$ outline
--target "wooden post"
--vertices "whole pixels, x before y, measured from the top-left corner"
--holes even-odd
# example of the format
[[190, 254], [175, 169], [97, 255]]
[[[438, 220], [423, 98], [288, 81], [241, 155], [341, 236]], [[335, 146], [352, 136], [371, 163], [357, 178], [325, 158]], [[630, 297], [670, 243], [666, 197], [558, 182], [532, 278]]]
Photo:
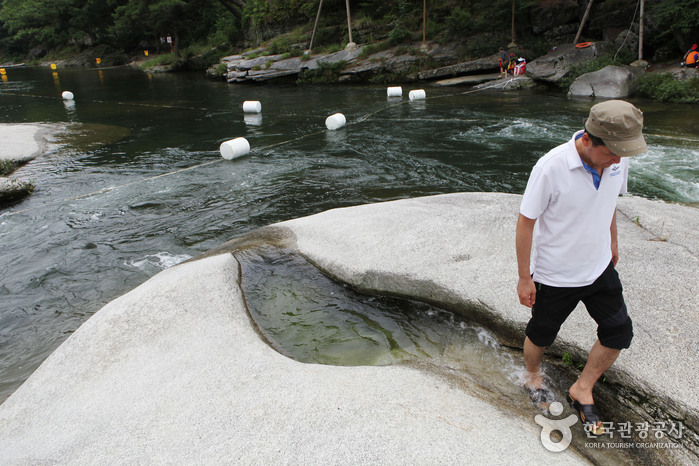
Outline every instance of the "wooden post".
[[427, 46], [426, 45], [426, 0], [423, 0], [423, 47]]
[[644, 0], [640, 0], [640, 9], [639, 32], [639, 40], [638, 59], [641, 60], [643, 59], [643, 45], [644, 13]]
[[320, 0], [317, 14], [311, 38], [308, 50], [312, 50], [315, 36], [320, 15], [322, 6], [323, 0]]
[[346, 0], [347, 17], [348, 25], [349, 39], [349, 43], [353, 43], [352, 36], [351, 21], [349, 0]]
[[580, 38], [582, 31], [587, 20], [588, 19], [591, 8], [593, 1], [594, 0], [589, 0], [587, 7], [574, 40], [572, 43], [577, 44]]

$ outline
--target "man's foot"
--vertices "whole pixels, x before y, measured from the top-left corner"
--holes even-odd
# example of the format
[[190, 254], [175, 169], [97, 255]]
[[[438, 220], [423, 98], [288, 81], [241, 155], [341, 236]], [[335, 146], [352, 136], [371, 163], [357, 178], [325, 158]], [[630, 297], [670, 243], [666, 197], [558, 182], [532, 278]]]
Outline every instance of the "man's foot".
[[586, 432], [590, 432], [592, 435], [599, 436], [605, 433], [605, 429], [601, 417], [594, 404], [583, 404], [573, 398], [570, 393], [567, 393], [566, 399], [572, 408], [576, 410]]
[[555, 399], [553, 392], [544, 384], [543, 378], [541, 372], [537, 371], [538, 372], [527, 372], [525, 375], [525, 379], [523, 387], [525, 391], [529, 396], [533, 403], [542, 410], [546, 410]]
[[550, 404], [555, 400], [555, 396], [551, 390], [547, 387], [543, 386], [536, 388], [532, 388], [524, 384], [524, 390], [529, 396], [532, 402], [540, 409], [544, 410], [548, 410]]
[[570, 387], [568, 392], [573, 399], [583, 404], [594, 404], [594, 400], [591, 391], [587, 391], [580, 388], [577, 381]]

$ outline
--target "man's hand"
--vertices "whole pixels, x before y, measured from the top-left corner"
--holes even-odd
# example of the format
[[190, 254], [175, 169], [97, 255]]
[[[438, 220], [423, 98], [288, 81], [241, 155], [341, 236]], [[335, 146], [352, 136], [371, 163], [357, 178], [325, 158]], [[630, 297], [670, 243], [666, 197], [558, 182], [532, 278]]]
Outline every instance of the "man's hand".
[[518, 294], [520, 303], [525, 306], [532, 308], [535, 302], [536, 294], [536, 287], [532, 278], [528, 277], [526, 278], [520, 278], [518, 282], [517, 289]]

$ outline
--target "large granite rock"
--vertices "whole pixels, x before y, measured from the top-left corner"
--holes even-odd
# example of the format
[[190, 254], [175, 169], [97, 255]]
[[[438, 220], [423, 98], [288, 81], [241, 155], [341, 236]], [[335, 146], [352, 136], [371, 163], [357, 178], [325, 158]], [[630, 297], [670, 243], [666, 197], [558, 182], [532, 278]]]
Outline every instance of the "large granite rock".
[[579, 97], [616, 98], [623, 98], [632, 95], [638, 88], [638, 78], [644, 74], [643, 70], [637, 67], [625, 66], [616, 66], [610, 65], [600, 70], [582, 75], [575, 80], [569, 89], [568, 95]]
[[418, 74], [419, 79], [425, 80], [429, 80], [448, 77], [453, 77], [467, 74], [487, 72], [495, 70], [499, 70], [498, 54], [487, 57], [430, 70], [423, 71]]
[[251, 324], [238, 283], [239, 266], [231, 254], [223, 254], [168, 269], [128, 294], [107, 305], [84, 324], [0, 408], [0, 454], [3, 464], [44, 464], [167, 463], [190, 464], [409, 464], [416, 461], [426, 464], [516, 463], [521, 461], [585, 463], [570, 449], [560, 454], [544, 450], [539, 439], [541, 429], [530, 416], [515, 416], [483, 400], [485, 393], [475, 393], [440, 376], [406, 366], [376, 367], [339, 367], [299, 363], [277, 353], [262, 340]]
[[571, 66], [595, 59], [603, 53], [608, 47], [608, 43], [604, 42], [596, 42], [592, 46], [584, 48], [577, 48], [572, 44], [565, 44], [558, 47], [547, 54], [532, 61], [527, 64], [527, 75], [536, 80], [555, 84], [560, 82], [563, 78], [569, 74]]
[[[246, 314], [234, 252], [243, 247], [272, 245], [294, 249], [327, 273], [361, 290], [408, 296], [440, 304], [493, 329], [507, 343], [520, 346], [529, 311], [517, 301], [514, 231], [520, 195], [470, 192], [339, 209], [266, 227], [222, 246], [198, 259], [162, 272], [138, 288], [104, 307], [73, 334], [0, 408], [0, 456], [4, 463], [201, 462], [340, 464], [422, 462], [426, 464], [580, 462], [573, 449], [554, 454], [543, 449], [531, 410], [510, 411], [486, 402], [493, 394], [414, 367], [333, 367], [298, 363], [278, 354], [261, 340]], [[633, 344], [604, 376], [618, 395], [613, 404], [627, 405], [645, 419], [672, 419], [686, 426], [678, 449], [656, 451], [665, 462], [696, 464], [698, 383], [697, 340], [699, 221], [696, 208], [625, 197], [619, 201], [620, 271], [636, 333]], [[593, 324], [583, 309], [575, 310], [550, 353], [568, 351], [577, 358], [585, 354], [596, 338]]]
[[322, 55], [306, 60], [296, 57], [286, 58], [282, 55], [269, 55], [248, 59], [243, 55], [237, 55], [223, 58], [221, 63], [226, 63], [227, 67], [226, 79], [230, 82], [242, 82], [247, 81], [262, 82], [278, 78], [298, 76], [302, 71], [319, 69], [323, 65], [333, 64], [343, 62], [350, 64], [355, 62], [361, 52], [360, 48], [352, 50], [344, 50], [326, 55]]
[[26, 162], [35, 158], [45, 151], [45, 144], [41, 132], [41, 126], [36, 124], [0, 124], [0, 156], [0, 160], [13, 161], [19, 163]]
[[[0, 124], [0, 162], [9, 163], [13, 166], [25, 163], [44, 153], [46, 145], [42, 133], [42, 126], [35, 124]], [[34, 191], [34, 185], [31, 181], [14, 177], [0, 177], [0, 204], [11, 203], [29, 195]]]

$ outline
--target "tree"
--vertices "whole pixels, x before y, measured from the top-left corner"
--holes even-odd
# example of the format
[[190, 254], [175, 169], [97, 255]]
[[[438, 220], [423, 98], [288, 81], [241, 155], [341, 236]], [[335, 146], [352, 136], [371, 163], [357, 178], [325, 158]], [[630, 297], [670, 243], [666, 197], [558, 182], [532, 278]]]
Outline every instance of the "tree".
[[171, 36], [173, 41], [173, 50], [176, 56], [180, 57], [180, 44], [182, 35], [191, 39], [197, 39], [207, 34], [210, 30], [210, 26], [205, 19], [207, 14], [212, 10], [213, 0], [128, 0], [126, 4], [117, 7], [114, 15], [114, 22], [113, 33], [125, 48], [132, 48], [142, 41], [158, 41], [160, 37]]
[[71, 40], [70, 23], [73, 0], [5, 0], [0, 11], [0, 18], [14, 41], [23, 42], [27, 50], [38, 45], [49, 48], [65, 44]]
[[649, 23], [653, 23], [657, 32], [655, 35], [656, 42], [672, 37], [676, 42], [679, 49], [683, 51], [691, 43], [696, 42], [696, 38], [699, 32], [699, 0], [654, 0], [648, 2], [648, 8], [646, 14]]

